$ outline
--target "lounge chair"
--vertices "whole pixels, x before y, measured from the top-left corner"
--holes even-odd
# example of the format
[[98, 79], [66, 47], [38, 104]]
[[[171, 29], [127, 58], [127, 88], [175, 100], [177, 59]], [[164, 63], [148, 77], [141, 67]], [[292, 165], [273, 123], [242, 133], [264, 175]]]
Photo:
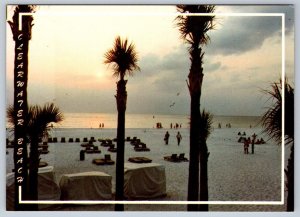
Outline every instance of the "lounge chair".
[[131, 157], [127, 160], [130, 162], [135, 163], [150, 163], [153, 161], [151, 159], [144, 157]]
[[134, 150], [138, 152], [142, 152], [151, 151], [149, 150], [151, 149], [147, 148], [145, 143], [139, 143], [135, 145]]
[[108, 149], [109, 152], [116, 152], [117, 151], [117, 147], [116, 149], [114, 144], [111, 144]]
[[111, 156], [108, 154], [106, 154], [104, 159], [93, 159], [92, 163], [96, 164], [97, 165], [111, 165], [115, 164], [115, 161], [111, 160]]
[[65, 143], [66, 142], [65, 137], [62, 137], [61, 139], [61, 143]]
[[105, 160], [103, 159], [93, 159], [92, 163], [96, 164], [97, 165], [105, 165]]
[[94, 153], [101, 153], [101, 150], [99, 150], [98, 146], [94, 146], [93, 149]]
[[105, 157], [105, 163], [109, 165], [113, 165], [115, 163], [112, 159], [111, 161], [111, 155], [110, 154], [106, 154]]
[[178, 158], [180, 162], [181, 161], [187, 162], [188, 160], [185, 156], [185, 154], [183, 153], [181, 153]]
[[101, 153], [101, 149], [100, 151], [97, 146], [86, 146], [86, 150], [85, 150], [87, 154], [100, 153]]
[[76, 142], [80, 142], [80, 138], [76, 138], [75, 141]]
[[165, 155], [164, 160], [172, 162], [180, 162], [178, 156], [177, 158], [177, 154], [173, 154], [170, 156], [166, 156]]

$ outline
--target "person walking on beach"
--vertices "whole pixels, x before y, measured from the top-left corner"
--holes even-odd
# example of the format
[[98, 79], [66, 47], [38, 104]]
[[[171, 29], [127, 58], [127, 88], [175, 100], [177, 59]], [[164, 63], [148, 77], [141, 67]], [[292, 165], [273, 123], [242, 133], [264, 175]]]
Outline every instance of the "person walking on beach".
[[166, 146], [167, 144], [168, 146], [169, 136], [170, 136], [168, 131], [167, 131], [164, 138]]
[[180, 144], [181, 139], [182, 141], [182, 137], [179, 131], [178, 132], [176, 136], [178, 144], [179, 147]]

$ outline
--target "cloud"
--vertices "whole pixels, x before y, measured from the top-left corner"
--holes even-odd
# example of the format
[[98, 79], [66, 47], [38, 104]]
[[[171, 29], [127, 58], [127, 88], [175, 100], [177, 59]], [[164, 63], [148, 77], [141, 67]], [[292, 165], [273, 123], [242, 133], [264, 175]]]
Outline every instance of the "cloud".
[[[217, 29], [209, 32], [211, 43], [207, 46], [206, 50], [208, 54], [212, 54], [235, 55], [250, 51], [261, 47], [266, 39], [281, 34], [282, 25], [281, 21], [281, 17], [277, 16], [278, 17], [256, 17], [252, 16], [250, 17], [235, 17], [217, 18]], [[248, 7], [241, 6], [237, 7], [232, 7], [232, 12], [239, 12], [262, 13], [286, 13], [286, 20], [285, 24], [286, 28], [286, 34], [293, 32], [294, 18], [293, 7], [288, 6], [286, 7], [279, 6], [263, 7]]]
[[208, 58], [208, 63], [204, 62], [203, 67], [206, 71], [207, 72], [212, 72], [218, 70], [220, 68], [221, 68], [222, 65], [220, 61], [212, 63], [209, 61], [209, 60]]

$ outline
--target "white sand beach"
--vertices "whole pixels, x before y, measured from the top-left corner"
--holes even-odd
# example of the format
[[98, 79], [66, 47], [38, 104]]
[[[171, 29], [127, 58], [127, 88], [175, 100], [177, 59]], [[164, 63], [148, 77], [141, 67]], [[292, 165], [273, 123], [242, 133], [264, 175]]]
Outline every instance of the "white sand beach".
[[[281, 201], [281, 159], [282, 147], [277, 145], [273, 141], [269, 141], [265, 144], [259, 145], [255, 145], [255, 153], [246, 155], [243, 152], [243, 144], [236, 141], [239, 139], [238, 132], [245, 132], [249, 137], [254, 133], [258, 134], [258, 138], [263, 137], [266, 141], [266, 136], [261, 136], [261, 128], [221, 128], [213, 131], [207, 142], [210, 154], [208, 163], [209, 181], [209, 201]], [[174, 153], [178, 154], [183, 153], [189, 158], [189, 129], [126, 129], [126, 136], [134, 137], [135, 136], [145, 143], [151, 151], [147, 152], [135, 152], [132, 145], [128, 142], [125, 142], [125, 162], [130, 157], [144, 156], [152, 159], [152, 162], [164, 165], [166, 174], [167, 193], [167, 197], [152, 199], [163, 201], [186, 201], [187, 196], [188, 162], [184, 162], [176, 163], [165, 161], [163, 157]], [[85, 154], [85, 160], [80, 162], [79, 153], [83, 148], [80, 145], [84, 137], [89, 138], [93, 136], [97, 141], [99, 137], [103, 139], [109, 138], [112, 139], [116, 137], [116, 129], [55, 129], [50, 133], [52, 137], [58, 137], [58, 143], [49, 143], [49, 153], [41, 156], [42, 161], [46, 161], [49, 165], [53, 166], [56, 176], [57, 183], [63, 174], [91, 171], [102, 171], [112, 176], [112, 191], [115, 192], [115, 165], [98, 166], [92, 163], [93, 158], [103, 158], [105, 154], [111, 154], [112, 160], [115, 160], [116, 154], [107, 151], [107, 147], [102, 147], [98, 141], [93, 144], [98, 146], [102, 153], [98, 154]], [[210, 211], [283, 211], [286, 208], [282, 205], [209, 205]], [[134, 211], [171, 211], [175, 210], [186, 211], [186, 205], [144, 205], [125, 205], [125, 210]], [[52, 208], [55, 210], [97, 210], [114, 211], [114, 205], [64, 205]], [[6, 157], [7, 161], [6, 173], [12, 172], [13, 167], [13, 149], [8, 149], [9, 153]], [[168, 130], [170, 134], [170, 140], [168, 145], [165, 145], [163, 140], [164, 134]], [[177, 144], [176, 135], [179, 130], [183, 138], [179, 147]], [[68, 138], [80, 138], [81, 142], [68, 143]], [[62, 144], [60, 141], [61, 137], [65, 137], [67, 142]]]

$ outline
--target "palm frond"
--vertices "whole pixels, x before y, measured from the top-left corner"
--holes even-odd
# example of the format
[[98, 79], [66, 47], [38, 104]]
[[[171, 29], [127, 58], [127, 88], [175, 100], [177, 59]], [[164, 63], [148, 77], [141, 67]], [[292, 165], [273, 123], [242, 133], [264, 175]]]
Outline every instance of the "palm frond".
[[[34, 5], [17, 5], [14, 11], [14, 14], [12, 18], [12, 21], [8, 21], [12, 31], [14, 40], [18, 39], [17, 38], [19, 22], [19, 13], [31, 13], [35, 12], [36, 6]], [[23, 26], [22, 29], [27, 31], [29, 39], [31, 38], [31, 27], [33, 26], [32, 21], [33, 21], [33, 17], [31, 16], [26, 16], [23, 18], [27, 20], [27, 22], [22, 22]]]
[[42, 107], [36, 105], [29, 108], [29, 123], [28, 125], [29, 133], [33, 134], [37, 134], [41, 138], [47, 131], [51, 123], [58, 123], [62, 121], [63, 120], [63, 116], [58, 107], [56, 107], [53, 103], [49, 103], [47, 104], [46, 104]]
[[210, 135], [212, 131], [213, 115], [209, 112], [204, 109], [201, 114], [200, 119], [200, 136], [206, 141], [209, 136]]
[[[48, 103], [41, 107], [37, 105], [29, 106], [28, 108], [27, 121], [28, 121], [27, 125], [26, 130], [28, 137], [37, 136], [37, 137], [41, 137], [46, 134], [50, 124], [53, 123], [58, 123], [64, 120], [63, 115], [59, 109], [60, 108], [56, 107], [53, 103]], [[9, 105], [7, 109], [7, 114], [8, 122], [14, 127], [16, 115], [13, 106]]]
[[15, 118], [16, 116], [14, 112], [14, 107], [11, 105], [10, 104], [7, 108], [6, 113], [7, 120], [10, 125], [13, 126], [14, 126], [15, 122]]
[[[271, 84], [271, 90], [264, 90], [265, 93], [270, 96], [269, 100], [272, 100], [273, 104], [267, 108], [267, 111], [263, 115], [261, 120], [263, 128], [263, 132], [267, 134], [271, 138], [273, 138], [280, 144], [282, 140], [282, 106], [283, 102], [282, 97], [282, 82], [281, 78], [279, 82], [275, 82]], [[287, 79], [285, 79], [284, 90], [285, 90], [284, 99], [285, 110], [284, 117], [284, 127], [285, 131], [284, 132], [286, 137], [285, 140], [287, 144], [294, 141], [294, 90], [288, 83]]]
[[202, 44], [207, 44], [210, 39], [207, 32], [215, 28], [214, 20], [215, 16], [188, 16], [189, 13], [213, 13], [215, 10], [215, 6], [211, 5], [176, 5], [178, 13], [185, 13], [188, 15], [178, 15], [175, 20], [177, 21], [177, 26], [181, 35], [181, 38], [191, 45], [199, 47]]
[[105, 58], [104, 63], [112, 66], [114, 72], [113, 75], [117, 77], [123, 78], [126, 74], [131, 76], [132, 75], [134, 70], [140, 70], [139, 66], [137, 65], [138, 59], [138, 55], [135, 49], [135, 45], [132, 43], [129, 44], [128, 40], [126, 38], [123, 42], [120, 37], [119, 35], [115, 40], [113, 48], [107, 51], [104, 55]]

